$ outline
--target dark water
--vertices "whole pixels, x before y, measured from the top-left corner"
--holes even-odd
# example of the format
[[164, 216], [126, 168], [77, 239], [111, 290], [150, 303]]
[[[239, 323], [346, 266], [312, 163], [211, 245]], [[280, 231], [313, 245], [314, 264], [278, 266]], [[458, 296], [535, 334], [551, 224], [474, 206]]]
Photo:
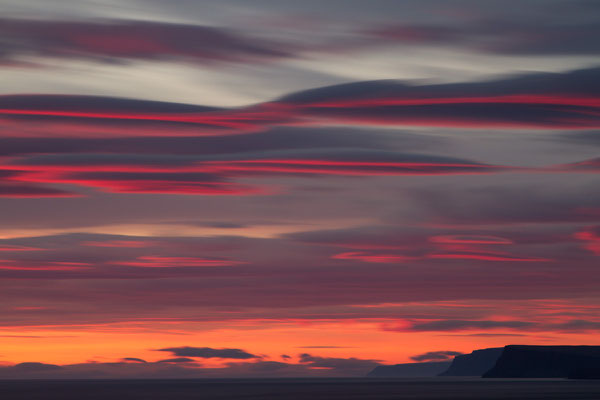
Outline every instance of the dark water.
[[56, 399], [65, 400], [92, 400], [171, 399], [175, 400], [202, 399], [255, 399], [318, 400], [323, 399], [342, 400], [377, 400], [386, 399], [445, 400], [478, 399], [484, 400], [523, 399], [600, 400], [600, 381], [548, 380], [488, 380], [478, 379], [466, 380], [432, 379], [413, 380], [371, 379], [224, 379], [220, 380], [130, 380], [0, 381], [0, 399], [5, 400], [21, 399], [26, 400]]

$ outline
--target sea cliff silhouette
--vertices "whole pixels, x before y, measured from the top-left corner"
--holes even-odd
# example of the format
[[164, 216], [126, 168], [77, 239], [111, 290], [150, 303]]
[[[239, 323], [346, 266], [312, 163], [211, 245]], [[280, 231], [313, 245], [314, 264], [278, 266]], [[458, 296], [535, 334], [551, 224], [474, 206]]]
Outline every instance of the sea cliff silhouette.
[[545, 346], [509, 345], [502, 348], [490, 348], [476, 350], [469, 354], [459, 355], [455, 357], [453, 361], [413, 363], [378, 366], [369, 373], [367, 377], [397, 377], [401, 378], [438, 376], [442, 377], [477, 376], [487, 378], [560, 378], [583, 379], [600, 379], [600, 346]]
[[441, 376], [481, 376], [493, 367], [505, 348], [500, 348], [491, 348], [476, 350], [469, 354], [455, 356], [451, 364], [447, 370], [438, 375]]
[[510, 345], [505, 347], [494, 367], [482, 375], [486, 378], [589, 378], [596, 379], [600, 378], [600, 346], [534, 346]]

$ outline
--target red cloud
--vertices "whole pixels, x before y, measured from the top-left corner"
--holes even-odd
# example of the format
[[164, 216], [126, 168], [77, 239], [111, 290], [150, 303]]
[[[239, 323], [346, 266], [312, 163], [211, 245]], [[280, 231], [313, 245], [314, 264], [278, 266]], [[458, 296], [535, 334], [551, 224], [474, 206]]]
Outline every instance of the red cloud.
[[81, 244], [85, 246], [98, 247], [107, 247], [130, 248], [140, 248], [154, 246], [157, 242], [149, 241], [142, 241], [120, 240], [112, 240], [108, 241], [92, 241], [82, 242]]
[[235, 109], [218, 109], [193, 105], [83, 96], [41, 95], [0, 97], [0, 113], [7, 122], [1, 136], [80, 136], [84, 137], [179, 136], [224, 135], [259, 131], [275, 125], [358, 123], [375, 125], [513, 128], [584, 129], [600, 127], [600, 97], [595, 89], [600, 69], [596, 68], [560, 74], [539, 74], [488, 82], [411, 86], [396, 81], [358, 82], [297, 92], [273, 101]]
[[50, 262], [45, 264], [39, 265], [25, 264], [17, 261], [9, 260], [0, 260], [0, 270], [29, 271], [73, 271], [86, 270], [91, 268], [90, 264], [84, 263], [58, 262]]
[[575, 233], [574, 236], [575, 238], [584, 242], [583, 247], [587, 250], [595, 254], [600, 256], [600, 234], [598, 233], [599, 229], [598, 228], [594, 229], [596, 230], [592, 229]]
[[474, 254], [476, 253], [441, 253], [439, 254], [433, 254], [427, 255], [427, 258], [438, 259], [466, 259], [486, 261], [497, 261], [520, 262], [537, 262], [552, 261], [551, 259], [543, 258], [523, 257], [519, 257], [506, 254], [484, 253]]
[[32, 251], [38, 251], [43, 250], [45, 249], [39, 248], [26, 246], [8, 245], [0, 245], [0, 252], [11, 252]]
[[429, 237], [429, 241], [434, 243], [461, 244], [511, 244], [514, 242], [512, 240], [500, 237], [494, 236], [472, 235], [440, 235], [436, 236]]
[[331, 257], [332, 259], [351, 260], [356, 260], [371, 263], [396, 263], [415, 259], [414, 257], [410, 257], [404, 256], [397, 254], [375, 253], [357, 252], [346, 252], [344, 253], [337, 254]]
[[468, 174], [483, 174], [507, 171], [514, 168], [482, 164], [459, 159], [425, 155], [414, 155], [390, 152], [370, 151], [358, 151], [347, 153], [341, 151], [337, 154], [320, 155], [319, 151], [289, 159], [275, 158], [268, 153], [250, 158], [243, 153], [228, 155], [229, 160], [212, 160], [201, 157], [170, 156], [166, 158], [152, 157], [124, 159], [128, 156], [91, 158], [81, 162], [77, 158], [72, 160], [67, 156], [58, 156], [32, 162], [25, 157], [0, 166], [8, 175], [5, 180], [19, 185], [32, 184], [71, 184], [99, 188], [105, 191], [121, 193], [156, 193], [202, 195], [245, 195], [270, 194], [264, 189], [230, 181], [235, 178], [250, 176], [280, 175], [381, 176]]
[[191, 257], [174, 257], [152, 256], [141, 256], [136, 259], [140, 261], [126, 261], [114, 262], [114, 264], [129, 266], [149, 268], [187, 267], [220, 267], [238, 265], [242, 262], [222, 259], [215, 259]]

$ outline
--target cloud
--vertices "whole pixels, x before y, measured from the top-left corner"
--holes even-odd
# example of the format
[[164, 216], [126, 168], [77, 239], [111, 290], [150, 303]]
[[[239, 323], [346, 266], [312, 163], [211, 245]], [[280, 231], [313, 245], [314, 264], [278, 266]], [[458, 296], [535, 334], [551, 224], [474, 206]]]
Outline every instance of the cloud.
[[[355, 358], [325, 358], [302, 354], [298, 363], [256, 360], [244, 362], [229, 362], [219, 367], [204, 367], [196, 363], [194, 359], [184, 358], [178, 358], [162, 360], [154, 362], [143, 362], [135, 358], [122, 359], [128, 362], [109, 362], [105, 363], [93, 362], [63, 365], [53, 365], [34, 362], [18, 364], [13, 366], [0, 366], [0, 379], [108, 379], [175, 378], [254, 378], [299, 377], [362, 377], [379, 363], [375, 361]], [[289, 360], [289, 356], [282, 358]]]
[[433, 351], [429, 352], [409, 357], [414, 361], [419, 362], [426, 362], [445, 361], [452, 360], [456, 356], [464, 353], [453, 351]]
[[148, 136], [199, 136], [231, 133], [232, 130], [249, 131], [256, 128], [256, 123], [266, 117], [262, 111], [250, 108], [241, 114], [241, 110], [224, 110], [212, 107], [134, 99], [94, 96], [70, 95], [0, 95], [0, 115], [5, 121], [0, 132], [0, 136], [12, 136], [9, 131], [18, 129], [21, 137], [37, 137], [41, 138], [64, 137], [80, 138], [85, 137], [98, 138]]
[[457, 337], [455, 336], [464, 337], [524, 337], [528, 336], [526, 334], [508, 333], [475, 333], [471, 334], [447, 334], [442, 336]]
[[600, 28], [597, 23], [564, 21], [559, 24], [553, 21], [545, 20], [532, 20], [504, 19], [496, 17], [477, 19], [460, 24], [398, 25], [391, 25], [373, 29], [364, 33], [382, 41], [381, 45], [389, 45], [398, 44], [428, 46], [441, 46], [468, 49], [486, 53], [517, 55], [577, 55], [596, 54], [600, 53], [600, 46], [593, 38], [600, 35]]
[[81, 244], [85, 246], [98, 247], [106, 247], [113, 248], [111, 247], [122, 248], [142, 248], [156, 246], [156, 242], [145, 240], [106, 240], [104, 241], [92, 241], [82, 242]]
[[600, 158], [585, 160], [580, 162], [554, 167], [559, 171], [575, 171], [595, 173], [600, 172]]
[[600, 226], [593, 226], [595, 227], [590, 227], [585, 230], [578, 232], [574, 234], [574, 238], [583, 242], [582, 247], [587, 250], [596, 255], [600, 255]]
[[184, 357], [177, 357], [179, 358], [175, 358], [165, 359], [157, 361], [159, 363], [183, 363], [196, 362], [196, 360], [190, 358]]
[[598, 94], [600, 90], [600, 69], [594, 68], [564, 73], [539, 73], [501, 79], [495, 81], [430, 85], [411, 85], [396, 81], [382, 81], [358, 82], [308, 90], [283, 97], [280, 102], [295, 105], [314, 117], [348, 120], [354, 122], [394, 124], [439, 126], [522, 127], [544, 127], [548, 129], [571, 127], [597, 126]]
[[332, 358], [315, 356], [305, 353], [299, 355], [300, 363], [308, 366], [313, 369], [327, 369], [332, 370], [339, 374], [347, 376], [364, 376], [379, 364], [379, 360], [362, 359], [354, 358]]
[[[539, 233], [532, 234], [524, 237], [511, 231], [509, 236], [519, 240], [511, 240], [510, 238], [483, 234], [468, 233], [461, 235], [440, 235], [438, 229], [421, 230], [417, 229], [408, 230], [396, 228], [364, 226], [350, 229], [313, 231], [288, 235], [292, 239], [321, 246], [342, 247], [353, 251], [336, 252], [331, 255], [332, 259], [367, 263], [388, 264], [404, 264], [428, 262], [432, 260], [471, 260], [495, 262], [548, 262], [554, 260], [550, 258], [531, 255], [524, 251], [521, 242], [527, 240], [535, 240]], [[564, 236], [560, 241], [565, 242], [574, 241]], [[502, 251], [498, 250], [499, 244]], [[543, 240], [541, 236], [538, 240]]]
[[32, 251], [40, 251], [44, 249], [33, 247], [22, 246], [14, 245], [0, 245], [0, 252], [11, 252]]
[[[206, 322], [247, 320], [250, 325], [279, 321], [325, 321], [359, 320], [363, 318], [406, 319], [422, 322], [433, 320], [494, 320], [493, 315], [475, 312], [472, 307], [461, 307], [454, 313], [443, 307], [425, 312], [385, 305], [377, 308], [352, 306], [391, 303], [505, 298], [507, 286], [518, 299], [555, 298], [559, 296], [592, 296], [597, 287], [596, 256], [580, 246], [588, 243], [573, 236], [577, 232], [590, 230], [567, 224], [542, 224], [538, 226], [446, 227], [432, 228], [395, 226], [390, 222], [385, 226], [304, 232], [302, 242], [294, 237], [255, 238], [226, 236], [220, 237], [152, 237], [153, 245], [149, 247], [99, 247], [82, 245], [88, 242], [149, 240], [145, 237], [91, 234], [75, 234], [18, 238], [0, 241], [0, 246], [25, 246], [45, 249], [37, 251], [3, 252], [0, 273], [4, 284], [0, 283], [0, 291], [8, 299], [1, 323], [5, 326], [22, 326], [52, 324], [108, 323], [122, 321], [143, 321], [154, 324], [163, 319]], [[429, 238], [452, 233], [476, 241], [489, 241], [489, 234], [509, 240], [512, 244], [457, 243], [462, 246], [497, 247], [513, 256], [534, 257], [541, 255], [558, 260], [551, 263], [433, 259], [422, 256], [440, 250], [437, 246], [458, 244], [430, 242]], [[340, 246], [373, 247], [366, 254], [407, 254], [418, 259], [397, 263], [368, 263], [361, 260], [330, 259], [332, 255], [345, 252]], [[158, 233], [173, 230], [176, 234], [189, 228], [184, 225], [174, 227], [157, 225], [154, 229]], [[36, 306], [42, 304], [47, 308], [20, 310], [11, 307]], [[532, 315], [514, 315], [514, 320], [529, 321]], [[149, 309], [143, 305], [161, 298], [157, 307]], [[61, 283], [39, 287], [44, 279]], [[561, 265], [570, 265], [569, 275], [561, 273]], [[191, 317], [187, 311], [191, 308], [200, 311]], [[273, 284], [278, 290], [263, 290]], [[281, 259], [287, 260], [283, 269]], [[512, 306], [496, 306], [504, 309]]]
[[188, 267], [219, 267], [232, 266], [241, 264], [241, 262], [231, 260], [211, 258], [185, 257], [146, 256], [137, 257], [136, 261], [116, 261], [115, 264], [129, 266], [147, 268], [165, 268]]
[[555, 324], [552, 328], [556, 330], [570, 332], [595, 331], [600, 331], [600, 321], [594, 321], [579, 319], [574, 319], [563, 323]]
[[121, 359], [124, 361], [129, 361], [142, 363], [146, 363], [148, 362], [140, 358], [128, 357]]
[[422, 208], [428, 210], [430, 216], [437, 221], [459, 225], [474, 224], [509, 224], [529, 222], [545, 223], [560, 222], [587, 222], [599, 219], [600, 215], [597, 210], [597, 205], [600, 200], [600, 190], [596, 186], [584, 184], [575, 180], [566, 183], [559, 189], [551, 185], [514, 183], [508, 184], [484, 184], [477, 187], [468, 187], [454, 188], [450, 187], [438, 188], [424, 188], [413, 191], [410, 195]]
[[590, 146], [595, 147], [600, 145], [600, 132], [596, 130], [592, 130], [590, 131], [586, 131], [570, 132], [564, 133], [557, 135], [554, 139], [557, 141], [564, 143], [583, 146], [587, 147]]
[[[571, 319], [563, 322], [541, 321], [540, 320], [528, 322], [515, 320], [441, 320], [422, 322], [412, 322], [409, 327], [397, 327], [385, 326], [383, 330], [396, 331], [402, 331], [431, 332], [435, 331], [444, 332], [488, 330], [504, 329], [515, 330], [526, 332], [546, 332], [551, 333], [555, 332], [566, 333], [580, 333], [600, 330], [600, 321], [581, 319]], [[469, 335], [484, 336], [513, 336], [513, 333], [478, 333]], [[411, 359], [418, 361], [415, 357]], [[428, 355], [428, 352], [422, 356]], [[435, 356], [435, 352], [431, 353]]]
[[4, 183], [0, 182], [0, 197], [21, 198], [64, 197], [77, 197], [79, 194], [62, 190], [47, 187], [22, 184], [17, 183], [17, 184]]
[[561, 73], [534, 73], [491, 81], [443, 84], [410, 84], [393, 80], [356, 82], [296, 92], [272, 101], [234, 109], [216, 109], [208, 107], [127, 99], [83, 96], [39, 95], [18, 96], [13, 95], [0, 97], [0, 116], [6, 120], [0, 133], [4, 137], [43, 137], [98, 138], [144, 136], [207, 136], [237, 134], [264, 131], [273, 126], [292, 125], [306, 126], [340, 124], [383, 126], [421, 126], [455, 128], [550, 129], [580, 129], [587, 130], [600, 127], [600, 67]]
[[[256, 153], [281, 150], [353, 148], [360, 149], [388, 149], [398, 147], [404, 151], [425, 148], [437, 143], [448, 143], [442, 138], [401, 131], [388, 132], [377, 129], [344, 127], [281, 127], [271, 127], [266, 131], [250, 133], [244, 135], [200, 136], [177, 137], [172, 135], [159, 137], [154, 136], [89, 138], [67, 137], [7, 137], [3, 139], [3, 145], [0, 149], [0, 156], [11, 156], [42, 154], [128, 154], [209, 155], [240, 153]], [[9, 172], [3, 171], [0, 176], [4, 176]]]
[[118, 20], [94, 20], [84, 21], [17, 19], [4, 19], [0, 20], [0, 34], [3, 38], [2, 58], [9, 62], [25, 55], [50, 58], [79, 59], [101, 62], [121, 62], [137, 60], [172, 61], [186, 61], [207, 64], [230, 62], [257, 62], [293, 56], [284, 45], [272, 40], [253, 38], [229, 29], [215, 27], [144, 21]]
[[217, 349], [206, 347], [190, 347], [186, 346], [184, 347], [166, 348], [156, 350], [161, 351], [171, 352], [174, 356], [187, 357], [210, 358], [239, 359], [250, 359], [259, 358], [261, 357], [247, 352], [240, 349], [228, 348]]
[[57, 365], [37, 362], [24, 362], [15, 365], [12, 368], [17, 371], [25, 373], [32, 372], [37, 372], [54, 371], [62, 369], [62, 367]]
[[[0, 167], [13, 174], [7, 178], [22, 185], [43, 184], [70, 184], [98, 188], [104, 191], [116, 193], [153, 193], [203, 195], [269, 195], [268, 189], [231, 181], [249, 177], [282, 176], [392, 176], [415, 175], [480, 174], [504, 172], [511, 168], [484, 164], [459, 158], [379, 150], [347, 149], [304, 149], [297, 150], [196, 156], [116, 154], [91, 154], [87, 155], [69, 154], [35, 155], [15, 159]], [[43, 195], [49, 195], [46, 191], [39, 189]], [[32, 189], [31, 197], [37, 192]], [[10, 194], [15, 195], [14, 189]]]
[[501, 328], [514, 329], [529, 328], [535, 326], [535, 323], [522, 321], [506, 321], [484, 320], [437, 320], [439, 321], [421, 322], [413, 323], [407, 330], [420, 332], [433, 331], [456, 331], [467, 330], [490, 329], [503, 329]]

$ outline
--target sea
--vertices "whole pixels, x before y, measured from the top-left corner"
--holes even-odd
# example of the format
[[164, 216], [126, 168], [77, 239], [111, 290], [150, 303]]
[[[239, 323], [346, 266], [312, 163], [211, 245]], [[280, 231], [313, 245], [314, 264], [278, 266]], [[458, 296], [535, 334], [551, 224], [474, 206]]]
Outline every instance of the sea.
[[412, 379], [353, 378], [320, 379], [223, 379], [165, 380], [161, 379], [141, 380], [0, 380], [0, 400], [134, 400], [140, 399], [190, 400], [194, 399], [211, 400], [255, 399], [260, 400], [385, 400], [397, 399], [426, 400], [531, 400], [540, 399], [581, 400], [600, 400], [600, 380], [532, 379], [454, 379], [448, 378]]

